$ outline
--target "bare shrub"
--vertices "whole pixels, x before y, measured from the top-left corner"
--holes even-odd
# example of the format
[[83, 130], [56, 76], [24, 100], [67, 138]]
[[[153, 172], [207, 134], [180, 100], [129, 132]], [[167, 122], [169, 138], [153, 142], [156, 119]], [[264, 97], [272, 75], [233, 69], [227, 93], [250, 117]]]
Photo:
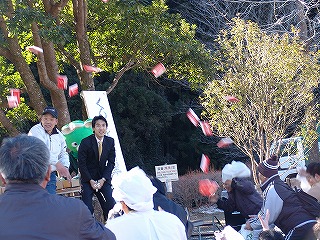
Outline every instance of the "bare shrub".
[[214, 180], [220, 185], [219, 191], [221, 191], [221, 171], [211, 171], [207, 174], [206, 174], [198, 170], [196, 171], [191, 171], [184, 175], [180, 176], [178, 181], [173, 182], [173, 200], [181, 205], [190, 209], [193, 208], [197, 208], [203, 205], [209, 204], [208, 197], [202, 196], [199, 192], [199, 188], [198, 184], [199, 180], [203, 179], [207, 179]]

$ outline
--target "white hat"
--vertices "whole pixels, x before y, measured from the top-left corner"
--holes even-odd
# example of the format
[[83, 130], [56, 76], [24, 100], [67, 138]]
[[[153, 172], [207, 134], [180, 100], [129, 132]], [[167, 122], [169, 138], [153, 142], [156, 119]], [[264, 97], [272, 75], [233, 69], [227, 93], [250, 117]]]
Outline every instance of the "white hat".
[[128, 171], [120, 174], [114, 177], [112, 182], [114, 189], [112, 194], [113, 198], [117, 201], [123, 201], [130, 208], [137, 211], [147, 211], [153, 209], [154, 205], [153, 204], [153, 195], [157, 190], [152, 184], [150, 180], [143, 171], [138, 166]]
[[243, 163], [238, 161], [232, 161], [232, 163], [230, 164], [226, 164], [225, 166], [222, 170], [222, 181], [223, 183], [227, 181], [225, 180], [231, 180], [236, 177], [249, 177], [251, 176], [251, 172], [249, 168]]

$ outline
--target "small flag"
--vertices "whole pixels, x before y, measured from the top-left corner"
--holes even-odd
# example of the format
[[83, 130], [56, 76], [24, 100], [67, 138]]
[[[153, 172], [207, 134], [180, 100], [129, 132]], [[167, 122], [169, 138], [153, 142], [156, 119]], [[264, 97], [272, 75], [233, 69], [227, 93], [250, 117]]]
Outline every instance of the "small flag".
[[67, 87], [68, 79], [66, 75], [57, 75], [57, 87], [60, 89], [67, 89]]
[[222, 138], [217, 144], [217, 145], [219, 148], [223, 148], [227, 147], [233, 143], [233, 140], [231, 138], [227, 137], [228, 138]]
[[14, 108], [18, 106], [18, 101], [16, 96], [7, 96], [8, 106], [10, 108]]
[[18, 104], [20, 104], [20, 89], [10, 89], [10, 92], [11, 96], [16, 96]]
[[42, 53], [43, 53], [43, 49], [39, 47], [35, 46], [30, 46], [26, 47], [26, 49], [27, 50], [35, 54]]
[[158, 63], [156, 66], [155, 65], [151, 71], [152, 74], [157, 78], [163, 74], [166, 70], [166, 69], [162, 63]]
[[200, 168], [204, 173], [208, 173], [210, 164], [210, 160], [208, 156], [204, 154], [202, 154], [200, 166]]
[[225, 96], [225, 99], [233, 103], [240, 101], [239, 100], [239, 99], [233, 96]]
[[213, 134], [213, 132], [212, 132], [209, 124], [208, 121], [200, 121], [200, 125], [203, 132], [205, 136], [212, 136]]
[[95, 67], [87, 65], [83, 65], [83, 69], [87, 72], [99, 72], [103, 71], [103, 70], [97, 67]]
[[209, 180], [210, 179], [201, 179], [199, 182], [199, 191], [201, 195], [209, 197], [215, 194], [219, 187], [219, 184], [218, 186], [217, 182]]
[[69, 97], [72, 97], [78, 94], [78, 84], [76, 83], [70, 86], [69, 87]]
[[197, 128], [200, 122], [200, 119], [199, 118], [194, 111], [190, 108], [189, 109], [186, 114], [189, 119], [193, 124], [193, 126], [194, 124]]
[[102, 2], [106, 3], [110, 0], [102, 0]]

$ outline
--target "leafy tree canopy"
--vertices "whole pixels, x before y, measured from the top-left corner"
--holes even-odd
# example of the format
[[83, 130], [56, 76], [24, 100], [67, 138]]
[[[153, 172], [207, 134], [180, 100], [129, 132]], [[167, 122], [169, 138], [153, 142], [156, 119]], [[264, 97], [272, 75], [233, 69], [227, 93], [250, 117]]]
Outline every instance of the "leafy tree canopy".
[[[312, 91], [318, 84], [319, 67], [317, 54], [305, 51], [304, 46], [300, 41], [295, 30], [290, 34], [285, 34], [281, 36], [276, 34], [267, 34], [260, 29], [256, 23], [235, 18], [231, 28], [222, 31], [217, 41], [220, 48], [216, 53], [220, 63], [219, 67], [220, 73], [216, 80], [209, 83], [202, 96], [202, 104], [205, 109], [205, 113], [218, 136], [230, 136], [239, 148], [250, 157], [254, 167], [257, 163], [254, 158], [256, 153], [258, 157], [258, 162], [268, 157], [271, 142], [288, 136], [288, 128], [303, 121], [306, 127], [311, 118], [315, 116]], [[239, 101], [233, 103], [227, 100], [226, 96], [235, 96]]]

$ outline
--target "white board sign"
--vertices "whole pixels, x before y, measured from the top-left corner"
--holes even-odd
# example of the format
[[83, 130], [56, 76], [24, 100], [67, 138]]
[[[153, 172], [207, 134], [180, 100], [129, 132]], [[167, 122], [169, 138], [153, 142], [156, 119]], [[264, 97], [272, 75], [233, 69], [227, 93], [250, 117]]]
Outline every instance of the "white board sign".
[[160, 181], [164, 182], [173, 181], [177, 181], [178, 179], [178, 175], [177, 164], [167, 164], [169, 165], [165, 165], [155, 166], [156, 176]]
[[110, 107], [107, 95], [105, 91], [82, 91], [80, 95], [83, 98], [87, 113], [88, 118], [92, 118], [96, 116], [101, 115], [106, 118], [108, 124], [107, 131], [106, 135], [113, 138], [115, 142], [115, 151], [116, 155], [115, 162], [115, 167], [113, 171], [113, 175], [118, 173], [127, 171], [124, 160], [118, 137], [111, 110]]

